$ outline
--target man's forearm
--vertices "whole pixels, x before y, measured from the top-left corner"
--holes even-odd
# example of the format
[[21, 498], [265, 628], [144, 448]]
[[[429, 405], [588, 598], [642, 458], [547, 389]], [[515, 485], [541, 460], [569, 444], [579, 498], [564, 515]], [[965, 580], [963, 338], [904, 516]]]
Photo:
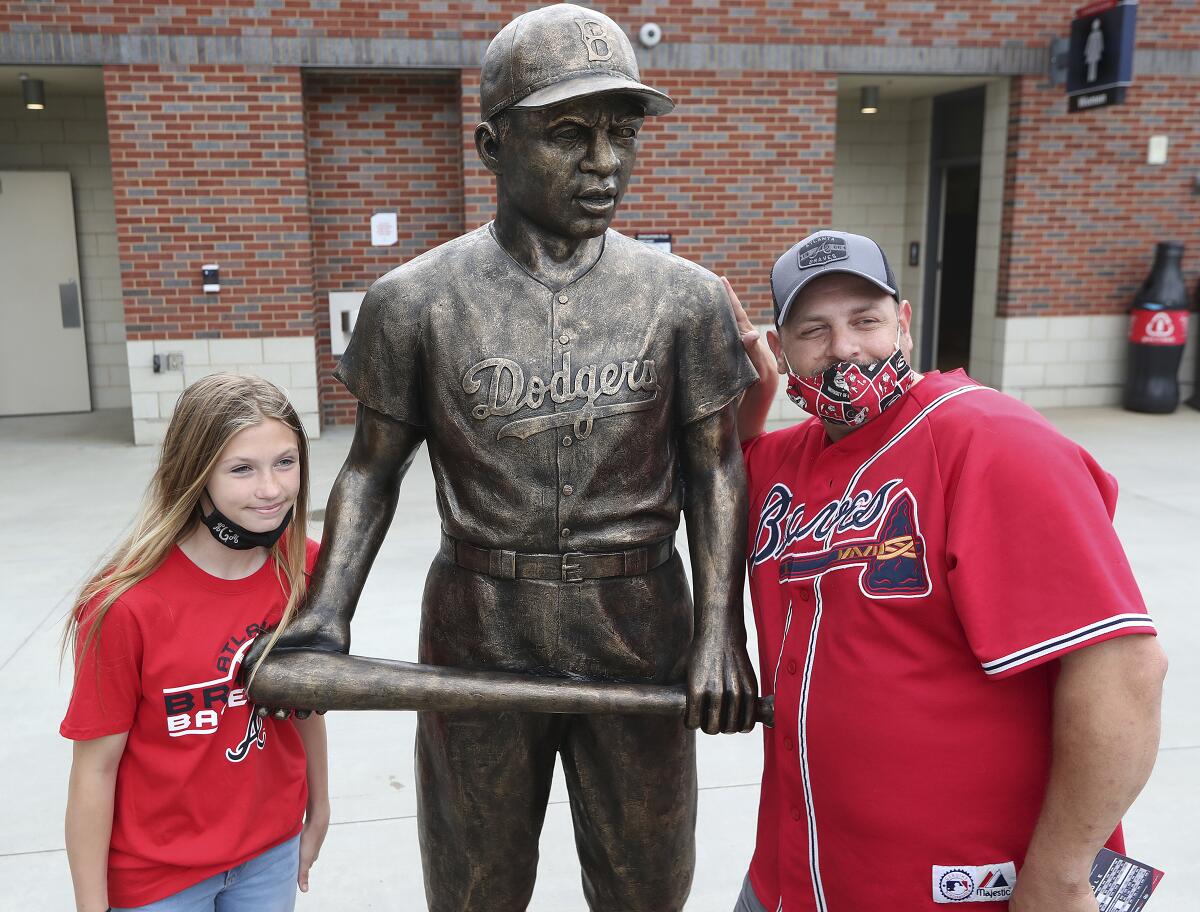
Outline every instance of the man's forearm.
[[1086, 883], [1093, 858], [1143, 787], [1154, 765], [1159, 741], [1161, 688], [1166, 661], [1154, 637], [1131, 635], [1089, 647], [1064, 657], [1054, 696], [1053, 758], [1045, 799], [1026, 857], [1023, 875], [1063, 885]]
[[747, 388], [742, 397], [738, 412], [738, 435], [741, 442], [764, 433], [767, 419], [774, 403], [779, 380], [774, 364], [755, 356], [758, 352], [751, 352], [754, 365], [759, 374], [759, 381]]

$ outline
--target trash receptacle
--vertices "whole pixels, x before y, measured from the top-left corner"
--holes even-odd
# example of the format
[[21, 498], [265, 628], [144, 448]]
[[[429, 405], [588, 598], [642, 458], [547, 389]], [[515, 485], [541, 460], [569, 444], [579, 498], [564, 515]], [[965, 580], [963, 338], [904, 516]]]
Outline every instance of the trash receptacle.
[[1128, 370], [1123, 402], [1125, 408], [1132, 411], [1152, 413], [1170, 413], [1177, 408], [1180, 396], [1178, 374], [1187, 333], [1188, 295], [1181, 267], [1183, 244], [1175, 242], [1163, 242], [1156, 245], [1154, 262], [1149, 274], [1136, 294], [1129, 312]]

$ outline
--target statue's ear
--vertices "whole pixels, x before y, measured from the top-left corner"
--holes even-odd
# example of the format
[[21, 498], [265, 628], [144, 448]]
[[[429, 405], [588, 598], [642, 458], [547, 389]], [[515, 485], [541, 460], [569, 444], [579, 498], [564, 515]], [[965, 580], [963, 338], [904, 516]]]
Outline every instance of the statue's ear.
[[494, 126], [486, 121], [477, 125], [474, 132], [474, 138], [478, 156], [484, 165], [494, 174], [500, 174], [500, 139]]

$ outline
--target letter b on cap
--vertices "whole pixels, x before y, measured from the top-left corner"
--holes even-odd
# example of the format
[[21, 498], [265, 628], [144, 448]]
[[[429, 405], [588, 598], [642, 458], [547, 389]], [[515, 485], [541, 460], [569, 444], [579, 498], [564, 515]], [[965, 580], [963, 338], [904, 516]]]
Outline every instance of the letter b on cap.
[[584, 43], [587, 50], [589, 62], [601, 62], [609, 60], [614, 56], [610, 38], [601, 22], [594, 20], [576, 20]]

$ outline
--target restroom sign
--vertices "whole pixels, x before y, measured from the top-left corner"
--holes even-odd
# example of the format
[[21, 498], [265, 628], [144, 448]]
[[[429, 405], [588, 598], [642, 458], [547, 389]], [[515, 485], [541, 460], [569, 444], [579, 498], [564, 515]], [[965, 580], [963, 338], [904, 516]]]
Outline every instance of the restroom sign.
[[1071, 28], [1067, 73], [1068, 111], [1076, 112], [1123, 102], [1127, 88], [1132, 82], [1137, 0], [1098, 0], [1077, 9]]

